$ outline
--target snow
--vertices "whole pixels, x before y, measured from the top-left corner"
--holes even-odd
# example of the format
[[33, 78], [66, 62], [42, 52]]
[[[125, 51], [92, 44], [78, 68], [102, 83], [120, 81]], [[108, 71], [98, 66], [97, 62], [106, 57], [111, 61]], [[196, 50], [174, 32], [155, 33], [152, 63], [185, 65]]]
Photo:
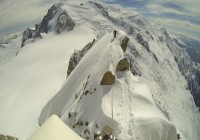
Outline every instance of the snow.
[[[104, 5], [112, 19], [103, 16], [101, 11], [94, 5], [86, 0], [80, 1], [64, 1], [62, 8], [67, 10], [67, 11], [77, 25], [73, 31], [68, 32], [64, 32], [59, 35], [55, 35], [54, 33], [42, 34], [43, 38], [34, 42], [29, 41], [24, 48], [20, 49], [18, 55], [10, 59], [0, 66], [0, 133], [12, 135], [17, 137], [21, 140], [25, 140], [39, 128], [38, 121], [45, 126], [45, 122], [51, 115], [55, 114], [61, 118], [65, 123], [79, 135], [84, 138], [89, 137], [92, 139], [95, 132], [99, 133], [105, 125], [112, 126], [111, 104], [112, 94], [114, 101], [114, 123], [115, 137], [121, 140], [177, 140], [177, 133], [180, 134], [182, 140], [199, 140], [200, 134], [200, 116], [190, 92], [187, 88], [187, 82], [179, 69], [172, 53], [168, 45], [173, 46], [163, 33], [163, 29], [156, 25], [149, 23], [137, 12], [133, 12], [129, 9], [125, 9], [119, 6]], [[83, 48], [87, 43], [92, 41], [96, 37], [95, 45], [88, 51], [67, 79], [67, 68], [69, 59], [74, 50]], [[141, 76], [133, 75], [130, 70], [119, 72], [115, 72], [117, 63], [125, 56], [129, 58], [134, 67], [137, 67], [141, 72]], [[116, 76], [114, 85], [110, 86], [101, 86], [100, 83], [104, 73], [109, 70]], [[145, 48], [135, 39], [137, 33], [141, 34], [144, 40], [148, 41], [149, 47], [151, 52], [147, 52]], [[127, 50], [125, 55], [120, 46], [121, 42], [126, 35], [130, 38]], [[112, 30], [118, 30], [117, 38], [113, 39]], [[83, 133], [87, 128], [90, 132], [90, 134]], [[84, 125], [78, 125], [74, 128], [75, 124], [80, 122]], [[158, 58], [158, 62], [154, 59], [153, 54]], [[164, 41], [159, 41], [159, 37], [162, 37]], [[14, 44], [8, 43], [12, 47], [16, 47]], [[14, 41], [19, 44], [19, 38]], [[174, 50], [178, 54], [181, 50]], [[88, 127], [84, 124], [88, 122]], [[82, 7], [79, 3], [83, 3]], [[86, 96], [86, 91], [89, 91]]]
[[[39, 119], [39, 122], [43, 123], [46, 119], [46, 118], [52, 114], [58, 114], [72, 129], [75, 122], [83, 121], [83, 125], [86, 121], [90, 123], [88, 128], [92, 133], [99, 132], [106, 125], [112, 126], [111, 107], [112, 92], [114, 99], [114, 123], [115, 137], [119, 139], [137, 139], [146, 140], [146, 138], [160, 140], [176, 140], [176, 129], [174, 125], [165, 118], [165, 117], [156, 106], [152, 98], [152, 95], [147, 85], [144, 84], [138, 81], [137, 77], [133, 76], [130, 71], [120, 72], [115, 72], [116, 66], [119, 60], [123, 58], [123, 51], [120, 46], [122, 40], [124, 36], [124, 34], [121, 30], [122, 34], [118, 33], [118, 38], [113, 40], [113, 33], [107, 33], [100, 39], [96, 43], [82, 59], [78, 65], [70, 75], [60, 91], [48, 103], [43, 110]], [[117, 76], [114, 86], [99, 86], [104, 73], [109, 70]], [[83, 132], [86, 127], [79, 126], [74, 130], [83, 137], [86, 138]], [[68, 117], [68, 113], [77, 113], [70, 118]], [[85, 89], [83, 89], [83, 84], [88, 81]], [[86, 90], [90, 92], [86, 95], [82, 95]], [[100, 128], [94, 128], [96, 123]], [[76, 100], [74, 96], [75, 93], [78, 97]], [[90, 139], [92, 139], [93, 135], [89, 135]], [[96, 87], [96, 92], [93, 91]]]
[[27, 46], [19, 50], [19, 54], [8, 63], [4, 65], [0, 66], [0, 122], [0, 133], [12, 135], [17, 137], [20, 139], [24, 139], [31, 135], [39, 125], [38, 124], [38, 118], [42, 108], [57, 92], [61, 87], [66, 78], [67, 74], [67, 70], [68, 62], [72, 53], [73, 53], [74, 49], [79, 49], [92, 40], [93, 40], [94, 36], [90, 29], [81, 26], [70, 32], [65, 32], [59, 35], [54, 35], [54, 33], [51, 33], [43, 37], [43, 39], [37, 41], [26, 45]]
[[19, 34], [21, 33], [17, 33], [17, 34], [12, 35], [8, 37], [6, 37], [2, 39], [0, 39], [0, 46], [1, 44], [5, 47], [1, 48], [3, 47], [0, 47], [0, 66], [5, 64], [12, 60], [16, 55], [19, 49], [20, 48], [22, 35]]
[[82, 138], [73, 131], [61, 120], [55, 115], [52, 115], [37, 131], [37, 132], [30, 137], [29, 140], [57, 140], [55, 139], [62, 140], [68, 140], [66, 139], [75, 140], [83, 140]]

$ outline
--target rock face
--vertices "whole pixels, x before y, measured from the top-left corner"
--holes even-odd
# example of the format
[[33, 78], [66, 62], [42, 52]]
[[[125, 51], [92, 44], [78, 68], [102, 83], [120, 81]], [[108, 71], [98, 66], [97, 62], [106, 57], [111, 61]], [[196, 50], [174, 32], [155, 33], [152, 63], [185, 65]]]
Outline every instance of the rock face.
[[112, 73], [111, 71], [107, 71], [104, 75], [101, 81], [100, 85], [110, 85], [114, 84], [115, 77]]
[[60, 33], [65, 30], [69, 31], [74, 29], [75, 25], [75, 23], [72, 19], [67, 13], [66, 11], [63, 11], [59, 16], [57, 20], [56, 31], [58, 33]]
[[107, 9], [101, 4], [94, 2], [90, 1], [90, 3], [92, 3], [99, 9], [100, 9], [103, 15], [108, 17], [109, 15]]
[[58, 12], [59, 11], [61, 6], [64, 4], [60, 3], [57, 3], [59, 4], [54, 4], [48, 11], [46, 15], [44, 17], [42, 21], [39, 25], [36, 26], [35, 34], [34, 36], [35, 38], [38, 37], [42, 36], [39, 34], [41, 33], [47, 33], [52, 30], [52, 25], [53, 27], [52, 23], [51, 25], [49, 24], [50, 20], [52, 20]]
[[145, 47], [148, 52], [150, 52], [149, 46], [148, 42], [143, 39], [142, 35], [141, 35], [138, 33], [136, 37], [136, 39], [138, 42], [139, 43], [144, 47]]
[[24, 44], [26, 40], [27, 40], [33, 37], [34, 32], [35, 31], [29, 28], [27, 28], [23, 33], [22, 42], [21, 47], [22, 47], [26, 44]]
[[125, 52], [127, 48], [129, 40], [130, 39], [126, 36], [123, 40], [121, 46], [121, 47], [123, 50]]
[[5, 135], [0, 134], [0, 140], [19, 140], [16, 138], [11, 136]]
[[124, 58], [118, 62], [117, 66], [116, 71], [124, 71], [128, 69], [129, 69], [130, 63], [129, 65], [129, 60], [126, 58]]
[[181, 56], [177, 56], [175, 59], [177, 63], [180, 70], [188, 82], [188, 88], [191, 92], [193, 96], [195, 103], [197, 107], [200, 107], [200, 71], [194, 64], [191, 60], [187, 54], [186, 56], [186, 50], [183, 50], [179, 55]]
[[88, 51], [93, 45], [95, 41], [94, 39], [93, 42], [89, 42], [82, 50], [75, 50], [75, 51], [70, 58], [70, 59], [67, 72], [67, 76], [71, 75], [70, 74], [78, 64], [82, 58]]

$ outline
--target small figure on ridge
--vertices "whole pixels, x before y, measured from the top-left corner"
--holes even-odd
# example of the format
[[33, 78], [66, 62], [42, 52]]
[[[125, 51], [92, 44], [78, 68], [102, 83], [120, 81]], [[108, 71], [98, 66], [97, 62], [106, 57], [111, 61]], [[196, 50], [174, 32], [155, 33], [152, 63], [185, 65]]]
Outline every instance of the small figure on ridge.
[[113, 32], [114, 38], [116, 38], [117, 32], [115, 29]]

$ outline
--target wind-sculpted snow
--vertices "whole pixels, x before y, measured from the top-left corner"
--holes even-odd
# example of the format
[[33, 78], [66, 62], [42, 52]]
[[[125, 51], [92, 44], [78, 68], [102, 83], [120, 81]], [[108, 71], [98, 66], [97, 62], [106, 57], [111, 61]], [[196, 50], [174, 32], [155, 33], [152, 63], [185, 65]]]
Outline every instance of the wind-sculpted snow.
[[66, 127], [65, 123], [61, 120], [55, 115], [53, 115], [48, 118], [48, 119], [41, 127], [37, 132], [32, 135], [28, 140], [84, 140], [78, 135], [67, 126]]

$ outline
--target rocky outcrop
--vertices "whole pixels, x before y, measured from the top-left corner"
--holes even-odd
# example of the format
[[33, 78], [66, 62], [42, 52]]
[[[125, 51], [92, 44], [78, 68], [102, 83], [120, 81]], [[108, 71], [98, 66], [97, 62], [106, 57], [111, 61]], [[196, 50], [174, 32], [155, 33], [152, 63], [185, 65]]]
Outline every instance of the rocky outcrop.
[[121, 44], [121, 47], [123, 50], [125, 52], [128, 46], [129, 38], [126, 36], [123, 40]]
[[115, 77], [112, 73], [111, 71], [107, 71], [104, 75], [101, 81], [100, 85], [113, 85], [114, 83]]
[[23, 43], [27, 42], [25, 41], [33, 37], [34, 32], [35, 31], [29, 28], [27, 28], [23, 33], [22, 42], [21, 46], [22, 48], [25, 44]]
[[12, 136], [4, 135], [0, 134], [0, 140], [17, 140], [19, 139]]
[[6, 49], [5, 48], [5, 46], [1, 44], [0, 43], [0, 48]]
[[36, 28], [34, 37], [37, 38], [35, 37], [39, 37], [41, 36], [40, 33], [47, 33], [52, 30], [53, 26], [54, 25], [48, 23], [53, 19], [60, 9], [60, 7], [64, 4], [60, 3], [56, 3], [58, 4], [55, 4], [49, 9], [47, 13], [44, 17], [42, 21], [39, 25], [36, 25]]
[[145, 48], [149, 53], [150, 51], [150, 50], [148, 42], [143, 39], [142, 35], [141, 35], [138, 33], [136, 37], [136, 39], [138, 42], [139, 43], [144, 47], [145, 47]]
[[141, 76], [141, 72], [137, 66], [135, 64], [131, 63], [130, 64], [130, 70], [132, 73], [132, 74], [136, 76], [137, 75]]
[[129, 61], [127, 58], [124, 58], [118, 62], [117, 66], [116, 71], [124, 71], [128, 69], [129, 69], [130, 66]]
[[71, 75], [70, 74], [78, 64], [82, 58], [88, 51], [93, 45], [95, 41], [95, 40], [94, 38], [93, 42], [89, 42], [82, 50], [75, 50], [71, 57], [70, 58], [70, 59], [67, 72], [67, 76]]
[[102, 4], [90, 1], [90, 3], [93, 3], [100, 11], [101, 9], [102, 14], [107, 17], [109, 16], [107, 9], [102, 5]]
[[154, 53], [152, 53], [153, 57], [156, 61], [158, 64], [159, 62], [159, 61], [157, 57]]
[[56, 33], [60, 33], [64, 31], [65, 30], [69, 31], [74, 29], [75, 25], [75, 23], [72, 19], [67, 13], [66, 11], [63, 11], [59, 16], [57, 20], [56, 29], [55, 28]]

